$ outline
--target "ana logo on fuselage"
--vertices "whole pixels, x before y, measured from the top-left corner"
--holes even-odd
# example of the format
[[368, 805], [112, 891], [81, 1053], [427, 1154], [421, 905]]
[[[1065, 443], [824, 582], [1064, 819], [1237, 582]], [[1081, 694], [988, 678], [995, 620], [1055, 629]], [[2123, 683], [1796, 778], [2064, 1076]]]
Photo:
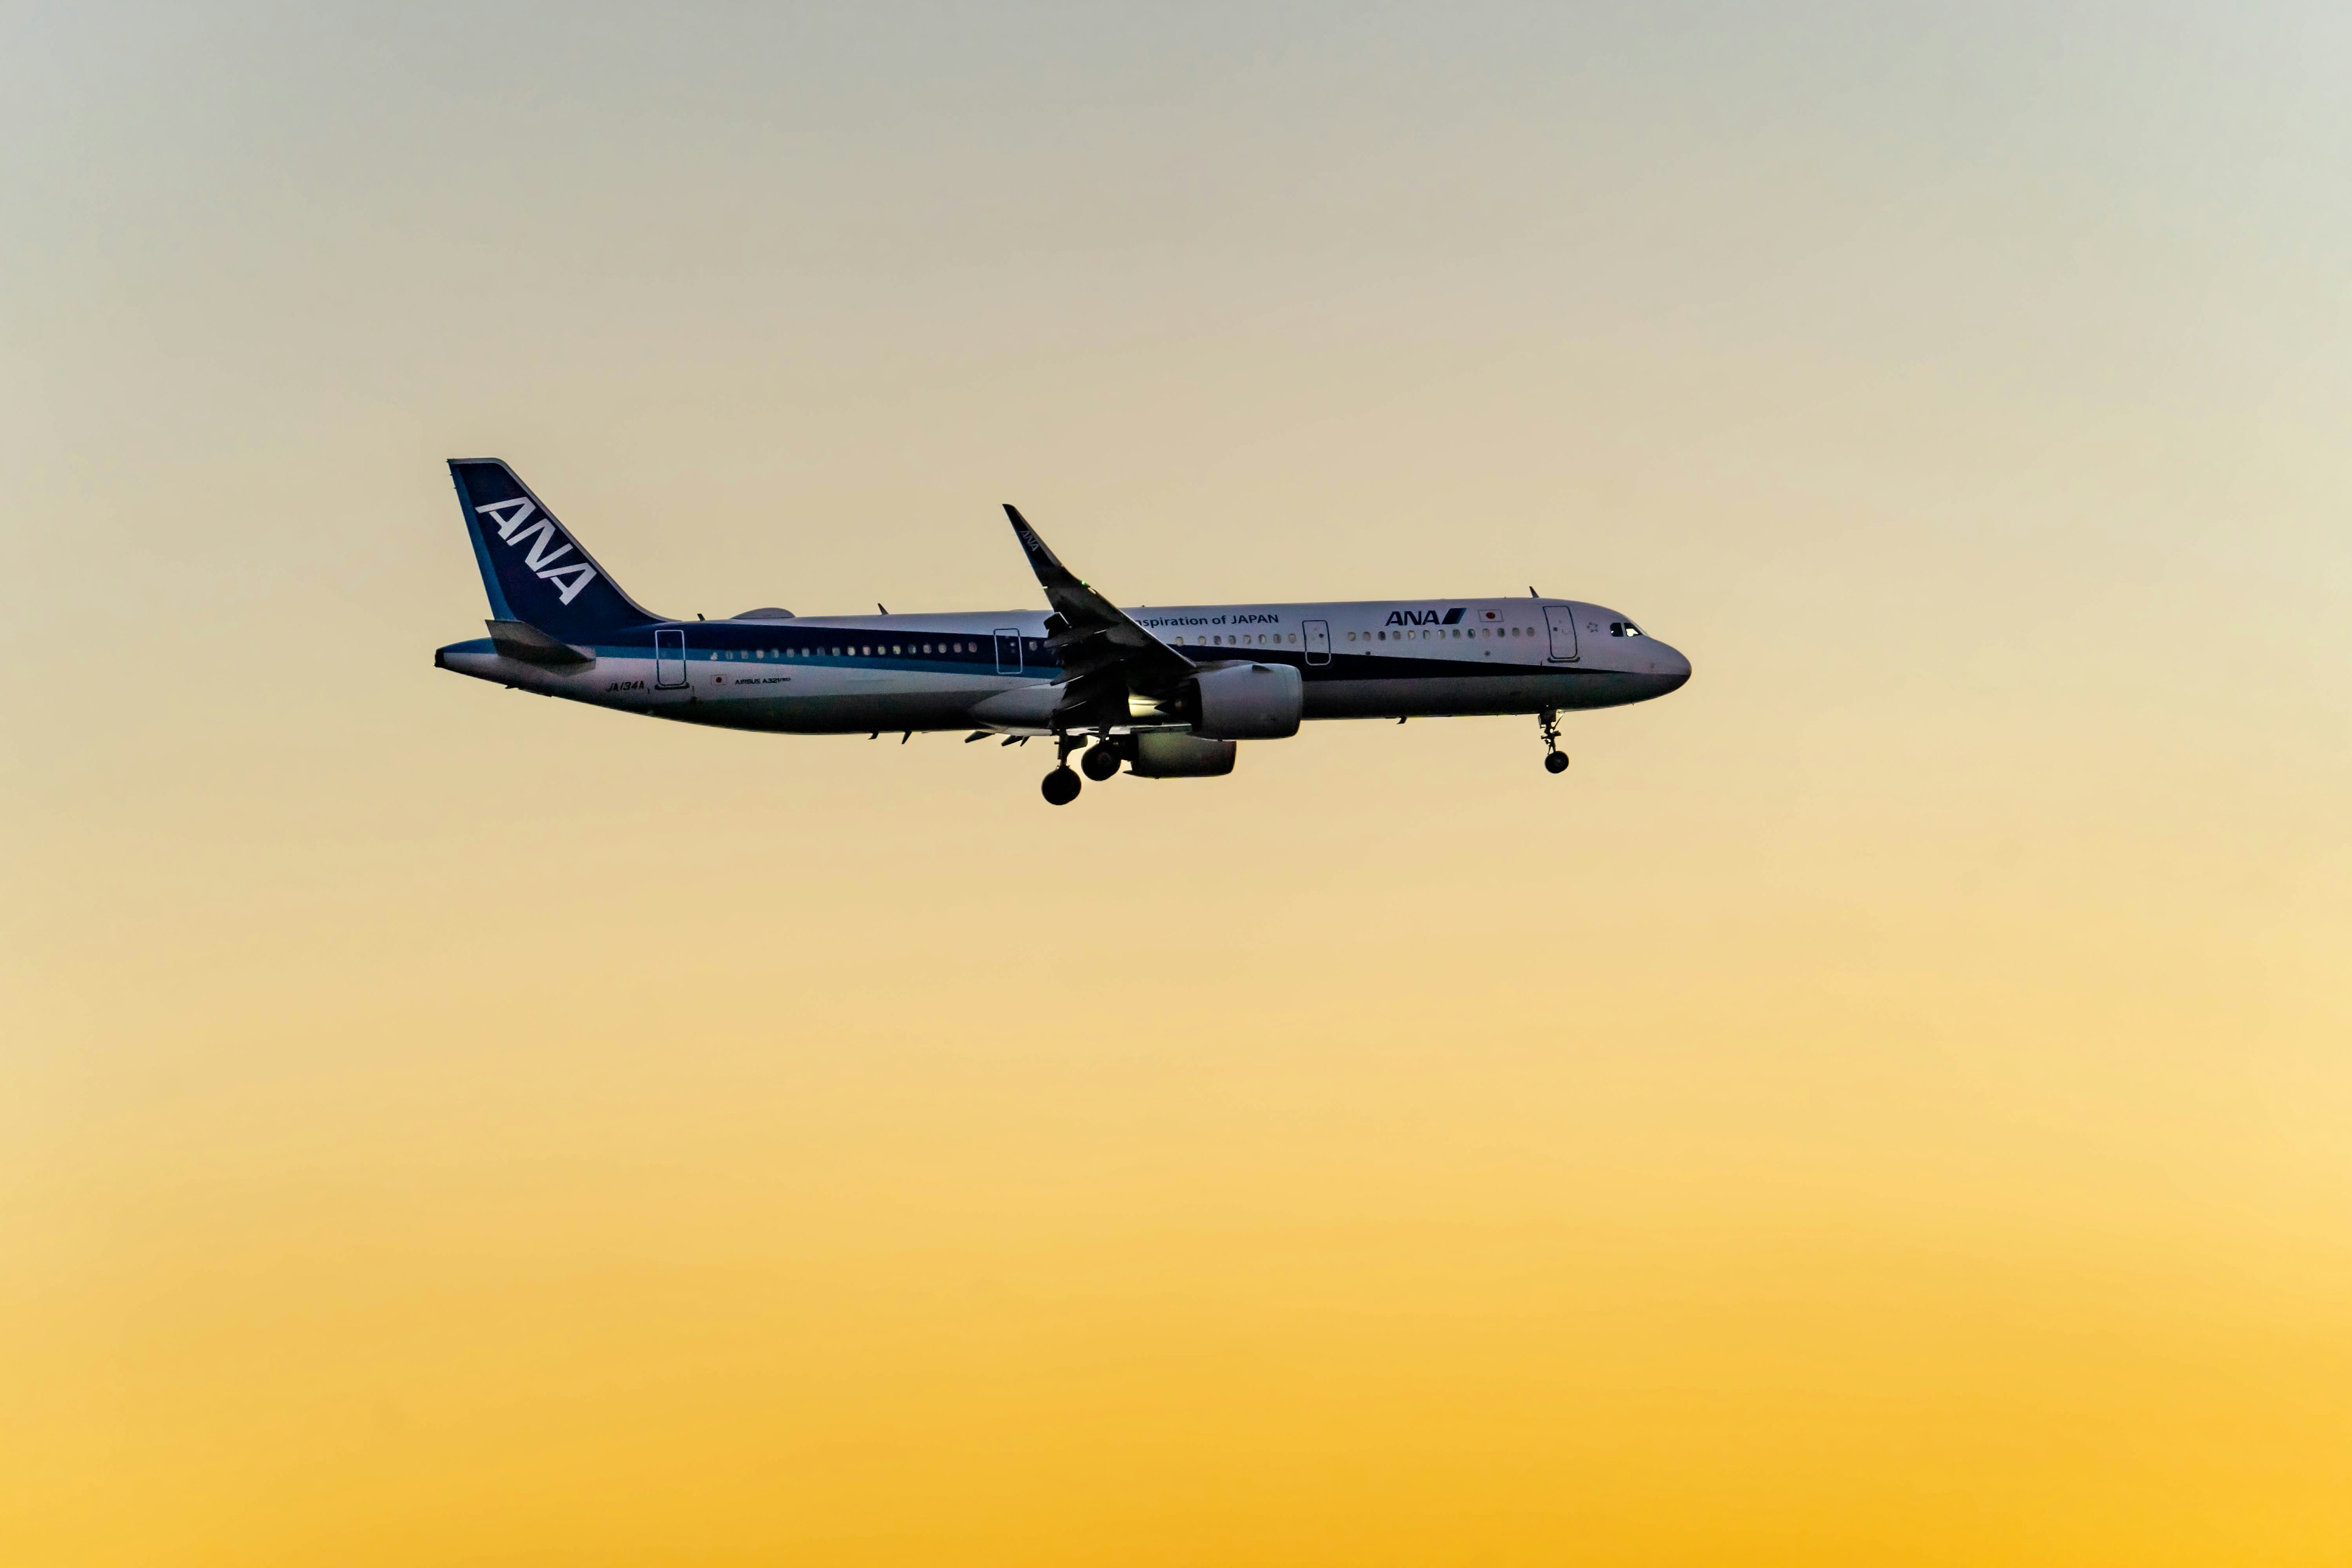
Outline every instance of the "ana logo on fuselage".
[[541, 512], [536, 522], [529, 522], [537, 508], [528, 498], [520, 499], [476, 507], [477, 514], [487, 516], [498, 524], [499, 538], [511, 548], [525, 548], [525, 565], [540, 578], [556, 584], [562, 603], [567, 605], [597, 574], [585, 562], [556, 564], [574, 548], [568, 542], [559, 543], [552, 518]]
[[1443, 611], [1433, 610], [1404, 610], [1393, 611], [1389, 614], [1386, 624], [1390, 626], [1415, 626], [1452, 625], [1459, 622], [1465, 614], [1465, 607], [1453, 607]]

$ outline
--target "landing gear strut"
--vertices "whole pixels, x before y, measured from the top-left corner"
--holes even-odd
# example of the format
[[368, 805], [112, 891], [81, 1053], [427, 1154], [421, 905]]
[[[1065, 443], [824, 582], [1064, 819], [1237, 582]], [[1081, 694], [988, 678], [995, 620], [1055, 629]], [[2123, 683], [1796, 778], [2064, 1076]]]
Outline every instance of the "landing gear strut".
[[1078, 774], [1067, 766], [1067, 755], [1084, 742], [1065, 732], [1057, 732], [1055, 737], [1057, 749], [1057, 765], [1042, 782], [1041, 792], [1047, 802], [1057, 806], [1066, 805], [1076, 800], [1082, 787]]
[[1548, 772], [1556, 775], [1565, 772], [1570, 765], [1570, 757], [1559, 749], [1559, 725], [1557, 710], [1547, 708], [1538, 713], [1539, 732], [1547, 747], [1544, 766]]

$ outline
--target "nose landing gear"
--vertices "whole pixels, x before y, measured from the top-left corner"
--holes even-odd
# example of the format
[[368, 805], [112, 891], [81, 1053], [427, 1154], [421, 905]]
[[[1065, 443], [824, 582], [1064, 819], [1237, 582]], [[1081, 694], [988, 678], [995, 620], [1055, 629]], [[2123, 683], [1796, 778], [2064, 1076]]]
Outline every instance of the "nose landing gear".
[[1546, 708], [1538, 713], [1539, 732], [1547, 747], [1547, 753], [1543, 765], [1549, 773], [1556, 775], [1565, 772], [1570, 765], [1570, 757], [1559, 749], [1559, 725], [1557, 710]]

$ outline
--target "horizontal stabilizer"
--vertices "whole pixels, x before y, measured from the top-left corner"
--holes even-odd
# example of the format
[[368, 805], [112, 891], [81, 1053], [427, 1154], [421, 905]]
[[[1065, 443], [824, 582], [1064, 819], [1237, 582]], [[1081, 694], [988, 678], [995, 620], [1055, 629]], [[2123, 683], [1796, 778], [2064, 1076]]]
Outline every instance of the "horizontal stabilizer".
[[490, 619], [486, 624], [499, 656], [552, 670], [571, 671], [583, 668], [594, 662], [594, 656], [559, 639], [523, 621]]

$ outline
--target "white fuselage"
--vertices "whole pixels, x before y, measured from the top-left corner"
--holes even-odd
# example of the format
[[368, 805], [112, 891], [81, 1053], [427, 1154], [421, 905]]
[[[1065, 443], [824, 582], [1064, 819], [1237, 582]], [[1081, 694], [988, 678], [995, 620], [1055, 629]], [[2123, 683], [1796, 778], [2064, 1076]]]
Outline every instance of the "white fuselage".
[[[487, 638], [452, 645], [436, 654], [441, 668], [550, 696], [722, 727], [803, 733], [978, 728], [1010, 734], [1046, 733], [1061, 675], [1042, 610], [842, 617], [774, 616], [653, 624], [612, 640], [573, 647], [574, 662], [552, 664], [509, 656]], [[1689, 661], [1616, 613], [1586, 602], [1507, 598], [1139, 607], [1126, 612], [1145, 628], [1202, 664], [1242, 659], [1294, 666], [1302, 677], [1305, 720], [1522, 713], [1621, 705], [1666, 694], [1688, 680]]]

